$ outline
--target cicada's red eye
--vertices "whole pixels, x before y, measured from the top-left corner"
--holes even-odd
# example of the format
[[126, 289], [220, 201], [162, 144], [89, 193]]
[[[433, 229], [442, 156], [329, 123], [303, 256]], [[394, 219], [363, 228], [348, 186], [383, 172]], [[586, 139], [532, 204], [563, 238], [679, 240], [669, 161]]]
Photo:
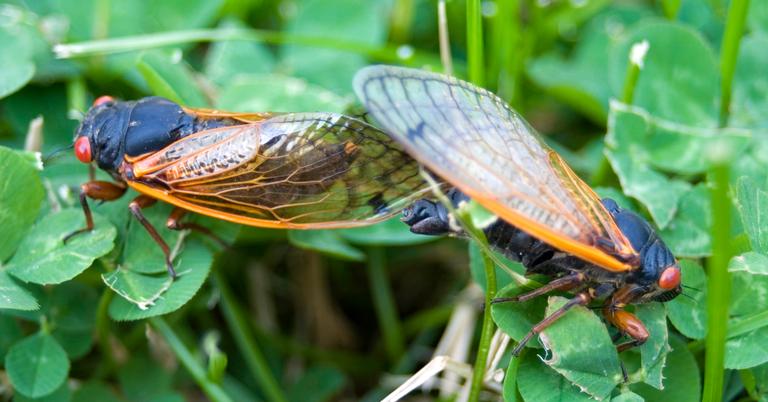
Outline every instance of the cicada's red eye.
[[659, 288], [670, 290], [674, 289], [678, 287], [681, 281], [681, 272], [679, 266], [675, 264], [664, 269], [658, 281]]
[[76, 141], [74, 147], [75, 154], [78, 160], [84, 163], [90, 163], [92, 160], [92, 156], [90, 142], [87, 136], [80, 136]]
[[114, 102], [114, 98], [110, 96], [106, 95], [98, 97], [94, 102], [92, 107], [96, 107], [109, 102]]

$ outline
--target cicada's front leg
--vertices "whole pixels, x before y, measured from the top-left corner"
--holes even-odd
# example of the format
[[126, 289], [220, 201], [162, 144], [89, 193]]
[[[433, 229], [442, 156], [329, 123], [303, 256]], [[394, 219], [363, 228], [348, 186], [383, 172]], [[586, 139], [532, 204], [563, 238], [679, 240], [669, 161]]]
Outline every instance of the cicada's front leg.
[[105, 181], [92, 180], [82, 185], [79, 198], [86, 220], [86, 226], [71, 233], [64, 237], [63, 242], [65, 243], [76, 235], [93, 230], [94, 226], [92, 215], [87, 199], [89, 198], [102, 201], [111, 201], [120, 198], [126, 192], [127, 188], [124, 184]]
[[620, 289], [612, 295], [603, 308], [603, 314], [607, 321], [614, 325], [620, 332], [632, 338], [632, 340], [617, 345], [618, 353], [636, 346], [639, 346], [646, 342], [650, 335], [647, 329], [641, 320], [635, 315], [624, 310], [625, 306], [632, 301], [637, 293], [637, 289], [629, 285]]

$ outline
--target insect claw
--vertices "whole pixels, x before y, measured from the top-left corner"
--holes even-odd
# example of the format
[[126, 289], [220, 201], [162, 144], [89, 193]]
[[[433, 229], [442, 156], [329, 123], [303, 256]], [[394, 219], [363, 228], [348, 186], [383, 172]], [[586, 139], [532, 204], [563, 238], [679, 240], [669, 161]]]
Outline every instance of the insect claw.
[[525, 346], [532, 337], [533, 333], [529, 332], [524, 339], [522, 339], [514, 349], [513, 348], [512, 354], [514, 357], [518, 357], [524, 348]]
[[172, 263], [170, 260], [166, 260], [166, 264], [168, 272], [172, 279], [176, 279], [177, 275]]
[[498, 304], [510, 302], [516, 302], [520, 301], [518, 296], [514, 296], [512, 297], [503, 297], [495, 298], [491, 300], [491, 304]]
[[626, 384], [629, 382], [629, 378], [627, 370], [623, 362], [624, 361], [619, 360], [621, 370], [623, 379], [623, 383]]
[[83, 228], [72, 232], [68, 234], [62, 239], [62, 243], [66, 245], [69, 240], [73, 237], [77, 235], [83, 233], [88, 232], [91, 230], [87, 228]]

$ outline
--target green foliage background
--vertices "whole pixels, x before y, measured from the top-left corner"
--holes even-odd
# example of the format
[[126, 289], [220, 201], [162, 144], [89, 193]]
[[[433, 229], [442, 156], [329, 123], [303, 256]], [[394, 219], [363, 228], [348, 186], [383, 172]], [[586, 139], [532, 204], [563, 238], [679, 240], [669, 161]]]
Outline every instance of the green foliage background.
[[[427, 362], [464, 288], [474, 281], [485, 287], [482, 253], [473, 242], [412, 236], [397, 219], [364, 229], [308, 232], [251, 229], [201, 217], [194, 218], [234, 245], [224, 251], [206, 237], [163, 229], [170, 208], [166, 204], [147, 210], [147, 216], [176, 250], [179, 278], [172, 282], [165, 273], [161, 251], [129, 215], [126, 205], [135, 194], [94, 207], [97, 229], [63, 246], [61, 238], [84, 223], [76, 196], [88, 170], [70, 153], [46, 160], [42, 156], [71, 143], [77, 121], [101, 93], [127, 99], [158, 94], [191, 107], [212, 107], [234, 111], [360, 111], [351, 90], [351, 78], [360, 67], [376, 62], [441, 69], [435, 0], [24, 0], [0, 2], [0, 397], [19, 401], [271, 401], [379, 400], [392, 389], [393, 381], [418, 370]], [[509, 369], [500, 392], [506, 400], [699, 401], [704, 386], [704, 367], [724, 353], [723, 364], [707, 367], [705, 399], [719, 400], [718, 382], [709, 376], [724, 376], [722, 400], [768, 400], [768, 2], [752, 0], [742, 38], [738, 17], [728, 16], [747, 2], [732, 0], [582, 1], [499, 0], [482, 2], [483, 40], [467, 41], [467, 6], [462, 0], [447, 1], [448, 24], [456, 76], [484, 77], [485, 86], [503, 96], [546, 136], [547, 140], [601, 194], [643, 214], [658, 227], [663, 238], [682, 261], [685, 294], [666, 304], [637, 305], [635, 311], [648, 326], [653, 338], [642, 347], [617, 356], [611, 338], [613, 331], [589, 309], [577, 309], [544, 333], [550, 350], [533, 341], [519, 359], [502, 358], [502, 367]], [[518, 341], [533, 324], [563, 301], [559, 296], [493, 307], [492, 316], [496, 325]], [[629, 65], [630, 47], [644, 39], [650, 48], [640, 71]], [[499, 295], [521, 292], [514, 276], [498, 268]], [[704, 339], [716, 328], [728, 327], [725, 346]], [[484, 58], [468, 60], [467, 43], [484, 45]], [[733, 257], [724, 272], [717, 274], [717, 257]], [[630, 376], [622, 382], [620, 359]], [[478, 336], [480, 324], [463, 329]], [[43, 128], [30, 123], [41, 115]]]

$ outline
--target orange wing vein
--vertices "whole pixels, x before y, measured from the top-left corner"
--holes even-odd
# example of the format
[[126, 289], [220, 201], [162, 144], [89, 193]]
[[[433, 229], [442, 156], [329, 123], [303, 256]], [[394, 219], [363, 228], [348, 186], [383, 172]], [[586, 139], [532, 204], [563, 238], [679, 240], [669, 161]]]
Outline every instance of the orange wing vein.
[[419, 165], [400, 146], [384, 133], [360, 120], [333, 113], [289, 113], [277, 115], [259, 122], [213, 129], [190, 135], [130, 165], [134, 178], [127, 183], [139, 192], [195, 212], [217, 218], [260, 227], [313, 229], [351, 227], [371, 224], [393, 216], [414, 200], [425, 195], [430, 190], [419, 174]]
[[543, 142], [533, 128], [496, 95], [463, 81], [444, 75], [418, 70], [388, 66], [370, 66], [358, 72], [354, 81], [355, 91], [375, 120], [418, 160], [430, 169], [506, 221], [555, 247], [612, 271], [631, 270], [637, 261], [637, 254], [591, 188], [578, 178], [562, 159]]

